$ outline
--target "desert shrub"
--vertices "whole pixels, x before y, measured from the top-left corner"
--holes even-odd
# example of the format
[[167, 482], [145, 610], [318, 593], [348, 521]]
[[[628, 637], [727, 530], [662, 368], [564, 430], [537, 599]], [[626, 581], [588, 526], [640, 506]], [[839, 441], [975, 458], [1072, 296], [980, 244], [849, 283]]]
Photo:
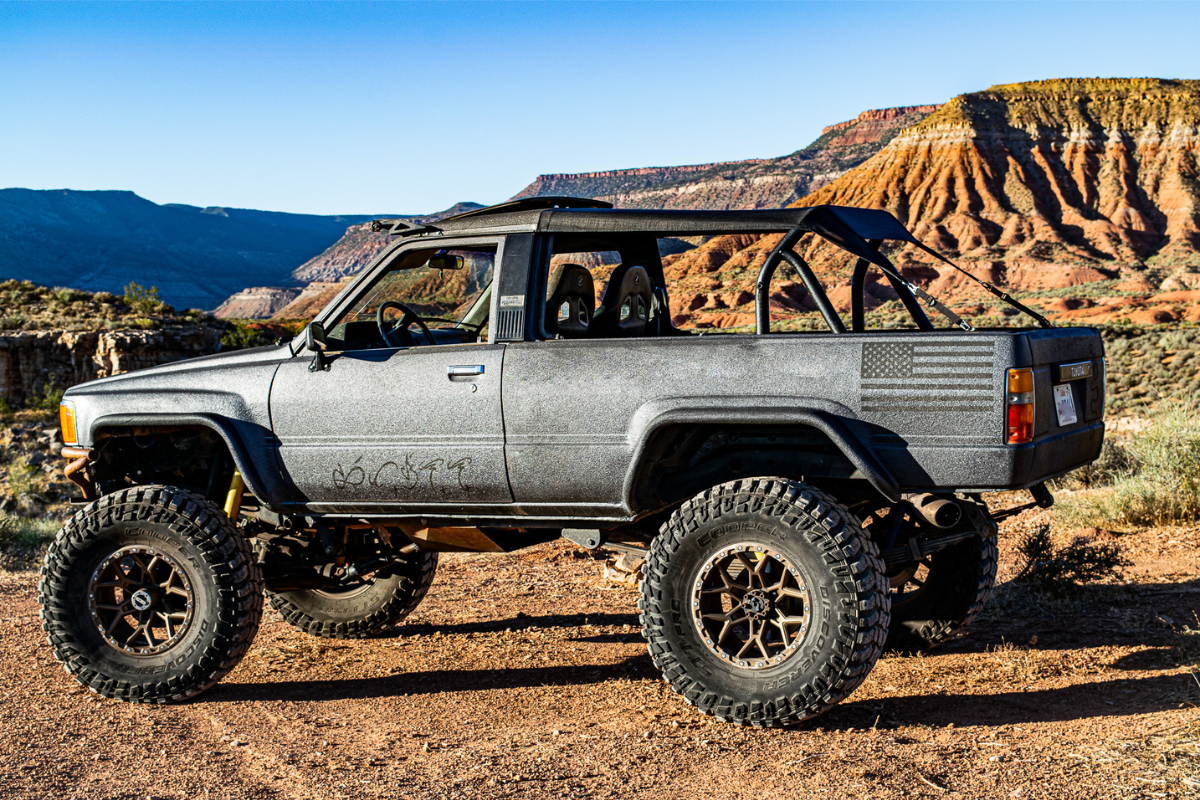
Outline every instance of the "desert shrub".
[[0, 329], [11, 330], [22, 328], [27, 319], [25, 315], [18, 313], [4, 315], [0, 320]]
[[64, 389], [58, 387], [56, 381], [52, 378], [43, 383], [38, 393], [28, 398], [26, 404], [27, 408], [46, 411], [53, 411], [57, 410], [64, 393]]
[[1126, 463], [1117, 471], [1109, 486], [1063, 496], [1058, 511], [1059, 518], [1066, 523], [1097, 526], [1110, 525], [1156, 525], [1194, 522], [1200, 518], [1200, 408], [1195, 401], [1177, 401], [1161, 407], [1152, 425], [1133, 439], [1125, 450]]
[[1053, 542], [1048, 525], [1040, 525], [1024, 537], [1016, 549], [1023, 565], [1013, 582], [1029, 585], [1061, 595], [1069, 593], [1081, 585], [1121, 577], [1123, 569], [1132, 565], [1115, 545], [1095, 544], [1082, 537], [1075, 537], [1067, 546], [1057, 547]]
[[102, 291], [101, 292], [97, 292], [92, 295], [92, 301], [97, 304], [106, 305], [114, 304], [117, 300], [116, 296], [110, 292]]
[[158, 311], [165, 305], [160, 299], [157, 287], [146, 288], [135, 282], [131, 282], [124, 287], [123, 300], [134, 312], [143, 316]]
[[279, 325], [241, 320], [229, 320], [227, 329], [221, 340], [221, 350], [235, 350], [246, 349], [274, 344], [279, 338], [288, 338], [291, 334], [285, 327]]
[[35, 519], [5, 514], [0, 516], [0, 547], [4, 548], [15, 547], [31, 549], [37, 549], [51, 541], [54, 537], [59, 527], [58, 523], [52, 520]]
[[76, 289], [64, 287], [56, 287], [50, 291], [54, 299], [63, 304], [71, 304], [77, 301], [85, 299], [88, 295], [84, 292]]
[[18, 458], [10, 464], [7, 485], [9, 493], [12, 497], [33, 496], [39, 495], [45, 488], [45, 478], [40, 469], [30, 464], [23, 458]]

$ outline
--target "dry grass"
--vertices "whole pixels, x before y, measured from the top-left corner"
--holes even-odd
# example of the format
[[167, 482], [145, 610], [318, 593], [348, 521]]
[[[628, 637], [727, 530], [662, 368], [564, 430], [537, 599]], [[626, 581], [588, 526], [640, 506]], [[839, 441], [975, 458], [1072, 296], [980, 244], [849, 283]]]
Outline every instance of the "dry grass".
[[1094, 488], [1063, 495], [1056, 509], [1056, 519], [1069, 526], [1145, 526], [1195, 523], [1200, 516], [1200, 405], [1188, 398], [1161, 405], [1154, 417], [1153, 424], [1123, 447], [1111, 445], [1104, 457], [1076, 480]]

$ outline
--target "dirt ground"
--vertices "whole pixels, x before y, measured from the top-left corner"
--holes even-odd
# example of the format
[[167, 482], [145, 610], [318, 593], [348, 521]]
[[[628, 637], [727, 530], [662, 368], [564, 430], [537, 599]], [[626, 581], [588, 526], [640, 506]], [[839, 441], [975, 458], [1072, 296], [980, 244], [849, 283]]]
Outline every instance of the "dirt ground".
[[1200, 593], [1200, 530], [1175, 528], [1097, 536], [1120, 544], [1134, 562], [1124, 586], [1097, 587], [1076, 598], [1049, 600], [1003, 584], [1012, 577], [1014, 538], [1048, 512], [1029, 512], [1003, 527], [1001, 582], [983, 619], [953, 643], [923, 657], [884, 656], [866, 683], [833, 712], [787, 731], [743, 729], [704, 718], [672, 694], [650, 664], [636, 621], [636, 589], [604, 582], [593, 558], [561, 542], [508, 556], [445, 555], [431, 594], [405, 625], [384, 638], [358, 642], [323, 641], [300, 634], [269, 609], [250, 656], [216, 688], [186, 705], [144, 708], [96, 698], [55, 666], [38, 623], [34, 572], [0, 572], [0, 794], [7, 798], [266, 798], [675, 797], [702, 798], [943, 797], [993, 798], [1200, 797]]

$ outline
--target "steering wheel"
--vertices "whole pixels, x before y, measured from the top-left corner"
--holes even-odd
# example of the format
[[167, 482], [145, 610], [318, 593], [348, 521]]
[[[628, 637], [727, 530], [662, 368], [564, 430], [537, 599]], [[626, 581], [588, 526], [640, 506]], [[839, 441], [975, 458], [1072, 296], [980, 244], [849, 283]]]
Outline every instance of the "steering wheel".
[[[389, 345], [395, 347], [414, 346], [416, 342], [408, 328], [415, 322], [430, 345], [436, 343], [428, 327], [419, 315], [403, 303], [396, 301], [387, 301], [379, 305], [376, 316], [377, 327], [384, 341]], [[402, 315], [390, 331], [385, 327], [384, 314], [387, 309], [396, 309], [401, 311]], [[401, 330], [410, 341], [397, 344], [393, 339], [391, 334]]]

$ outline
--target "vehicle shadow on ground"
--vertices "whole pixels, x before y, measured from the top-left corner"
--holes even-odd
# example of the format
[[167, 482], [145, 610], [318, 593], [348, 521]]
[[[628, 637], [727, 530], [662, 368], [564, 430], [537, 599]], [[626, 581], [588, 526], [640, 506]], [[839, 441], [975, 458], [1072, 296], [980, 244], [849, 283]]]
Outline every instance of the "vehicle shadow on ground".
[[612, 626], [634, 626], [639, 632], [629, 633], [602, 633], [595, 636], [581, 637], [583, 641], [601, 642], [606, 641], [640, 640], [640, 621], [637, 614], [588, 613], [555, 615], [533, 616], [522, 614], [505, 619], [483, 620], [452, 624], [412, 623], [394, 628], [377, 638], [383, 639], [396, 638], [400, 639], [437, 633], [446, 636], [559, 627], [576, 628], [583, 626], [607, 627]]
[[1190, 675], [1173, 674], [1131, 679], [1101, 680], [1054, 688], [1004, 691], [982, 694], [957, 694], [941, 691], [895, 697], [855, 700], [853, 696], [827, 713], [800, 726], [799, 730], [821, 727], [827, 730], [876, 727], [882, 729], [915, 725], [964, 728], [1081, 720], [1096, 717], [1116, 717], [1133, 716], [1179, 708], [1190, 690], [1195, 697], [1195, 686]]
[[434, 670], [379, 677], [330, 680], [290, 680], [266, 683], [220, 683], [204, 696], [204, 702], [347, 700], [407, 695], [417, 695], [501, 689], [586, 685], [645, 677], [660, 678], [648, 655], [639, 655], [612, 664], [579, 666], [571, 665], [485, 670]]
[[[1192, 678], [1174, 673], [1131, 680], [1102, 680], [1055, 688], [956, 694], [944, 691], [857, 700], [852, 697], [825, 714], [802, 725], [798, 729], [893, 728], [899, 726], [969, 727], [1079, 720], [1094, 717], [1132, 716], [1178, 708], [1186, 695]], [[562, 666], [485, 670], [437, 670], [380, 677], [333, 680], [295, 680], [266, 683], [221, 683], [197, 702], [230, 703], [261, 701], [320, 702], [476, 691], [587, 685], [644, 677], [659, 678], [648, 657], [639, 655], [608, 666]], [[614, 695], [613, 714], [620, 714], [621, 695]]]

